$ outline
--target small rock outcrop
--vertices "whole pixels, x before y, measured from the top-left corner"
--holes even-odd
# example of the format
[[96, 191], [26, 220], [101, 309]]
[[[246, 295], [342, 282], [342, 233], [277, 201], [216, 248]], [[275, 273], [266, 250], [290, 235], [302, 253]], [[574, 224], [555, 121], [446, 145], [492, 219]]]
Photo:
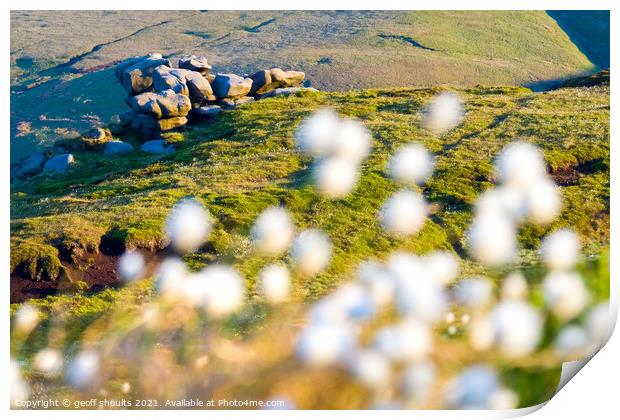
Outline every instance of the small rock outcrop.
[[16, 174], [18, 177], [22, 178], [36, 174], [40, 172], [43, 167], [46, 158], [44, 153], [40, 151], [36, 151], [30, 155], [22, 161], [17, 169]]
[[209, 65], [206, 57], [198, 57], [194, 55], [190, 55], [188, 56], [184, 56], [179, 58], [179, 68], [198, 72], [204, 75], [208, 74], [212, 67], [213, 66]]
[[305, 73], [298, 71], [284, 71], [280, 68], [271, 68], [273, 69], [259, 71], [250, 76], [252, 80], [252, 84], [250, 92], [251, 95], [261, 95], [278, 88], [296, 86], [302, 83], [305, 77]]
[[129, 143], [117, 140], [112, 140], [105, 143], [103, 154], [107, 156], [127, 154], [133, 152], [134, 150], [133, 146]]
[[85, 140], [93, 142], [102, 143], [112, 139], [112, 134], [110, 130], [106, 128], [94, 128], [81, 136]]
[[45, 164], [42, 171], [46, 172], [65, 173], [70, 167], [74, 162], [74, 156], [68, 153], [51, 157]]
[[175, 149], [173, 145], [166, 146], [166, 139], [159, 139], [157, 140], [151, 140], [144, 143], [141, 148], [142, 151], [147, 153], [154, 154], [166, 154], [173, 153]]
[[228, 98], [233, 99], [246, 96], [250, 92], [252, 85], [252, 79], [243, 77], [231, 73], [227, 74], [217, 74], [213, 82], [213, 86], [214, 92], [217, 98], [222, 99]]

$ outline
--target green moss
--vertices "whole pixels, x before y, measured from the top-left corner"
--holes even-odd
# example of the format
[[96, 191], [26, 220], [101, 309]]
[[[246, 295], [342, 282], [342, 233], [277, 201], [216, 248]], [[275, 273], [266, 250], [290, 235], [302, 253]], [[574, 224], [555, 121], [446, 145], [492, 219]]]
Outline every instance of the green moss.
[[58, 257], [58, 250], [52, 246], [32, 241], [16, 241], [11, 245], [10, 262], [10, 267], [11, 273], [15, 272], [27, 278], [35, 280], [54, 280], [59, 276], [62, 265]]

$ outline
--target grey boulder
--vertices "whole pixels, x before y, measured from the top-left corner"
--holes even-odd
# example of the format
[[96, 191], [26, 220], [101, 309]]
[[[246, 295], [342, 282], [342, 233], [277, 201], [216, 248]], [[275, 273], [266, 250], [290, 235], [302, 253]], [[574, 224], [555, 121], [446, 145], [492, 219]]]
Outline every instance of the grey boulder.
[[145, 142], [140, 149], [144, 152], [152, 154], [167, 154], [172, 153], [176, 150], [173, 145], [165, 146], [166, 140], [162, 139], [154, 140]]
[[16, 173], [18, 177], [24, 177], [38, 173], [42, 168], [45, 161], [45, 154], [40, 151], [35, 151], [20, 163]]
[[44, 166], [43, 169], [44, 172], [50, 172], [63, 173], [67, 171], [74, 162], [74, 158], [72, 154], [64, 154], [60, 155], [54, 156], [47, 161]]
[[196, 108], [192, 111], [195, 116], [199, 118], [208, 118], [213, 117], [217, 115], [222, 112], [222, 107], [221, 107], [217, 105], [207, 105], [209, 106], [204, 106]]
[[170, 67], [171, 65], [169, 60], [165, 58], [160, 54], [151, 54], [141, 57], [137, 57], [125, 61], [116, 66], [115, 71], [115, 75], [125, 89], [131, 96], [146, 91], [152, 87], [152, 74], [155, 68], [162, 65]]
[[249, 93], [252, 86], [252, 79], [243, 77], [233, 74], [217, 74], [212, 84], [213, 90], [216, 97], [221, 99], [226, 98], [237, 98], [245, 96]]
[[155, 91], [162, 91], [170, 89], [179, 94], [182, 94], [189, 97], [191, 101], [199, 103], [206, 100], [216, 100], [211, 85], [207, 79], [199, 72], [183, 69], [171, 69], [165, 66], [160, 66], [153, 71], [153, 87]]
[[278, 88], [268, 92], [260, 96], [260, 100], [261, 99], [278, 96], [285, 95], [293, 94], [299, 92], [318, 92], [318, 90], [314, 88], [294, 87], [289, 87], [287, 88]]
[[210, 70], [211, 70], [212, 66], [208, 64], [207, 58], [203, 56], [198, 57], [194, 55], [187, 55], [179, 58], [178, 67], [184, 69], [195, 71], [205, 74]]
[[111, 139], [112, 135], [109, 129], [102, 128], [98, 127], [93, 129], [82, 135], [83, 139], [95, 142], [103, 142]]
[[278, 88], [296, 86], [302, 83], [305, 77], [305, 73], [297, 71], [284, 71], [279, 68], [271, 68], [273, 69], [259, 71], [250, 76], [253, 81], [250, 93], [252, 95], [260, 95]]
[[116, 140], [112, 141], [106, 142], [103, 153], [105, 155], [114, 155], [127, 154], [133, 152], [134, 149], [132, 145], [126, 142]]
[[188, 96], [174, 92], [171, 88], [157, 93], [149, 92], [142, 93], [135, 96], [131, 96], [126, 99], [127, 104], [136, 112], [149, 115], [158, 118], [185, 117], [191, 109], [191, 102]]

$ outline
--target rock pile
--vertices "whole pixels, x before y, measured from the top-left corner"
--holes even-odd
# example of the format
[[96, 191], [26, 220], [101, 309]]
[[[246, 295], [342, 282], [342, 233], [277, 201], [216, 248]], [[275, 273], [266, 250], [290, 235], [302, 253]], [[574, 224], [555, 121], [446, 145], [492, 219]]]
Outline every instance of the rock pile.
[[157, 53], [151, 53], [144, 56], [131, 58], [118, 64], [114, 70], [116, 78], [129, 94], [125, 101], [132, 110], [120, 116], [121, 124], [140, 130], [145, 137], [154, 139], [159, 138], [165, 133], [182, 128], [191, 119], [199, 120], [217, 115], [222, 109], [228, 110], [260, 98], [295, 92], [304, 88], [300, 87], [306, 75], [301, 71], [285, 71], [279, 68], [258, 71], [250, 76], [241, 76], [230, 73], [210, 74], [211, 67], [206, 57], [184, 56], [179, 58], [177, 68], [173, 67], [170, 60]]

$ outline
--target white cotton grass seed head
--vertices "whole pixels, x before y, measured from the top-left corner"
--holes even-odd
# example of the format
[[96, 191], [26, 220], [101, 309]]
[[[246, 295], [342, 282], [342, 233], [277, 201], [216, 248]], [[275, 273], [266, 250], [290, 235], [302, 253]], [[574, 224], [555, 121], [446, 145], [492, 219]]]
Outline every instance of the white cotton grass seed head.
[[394, 193], [386, 200], [381, 209], [380, 214], [380, 223], [383, 229], [388, 233], [394, 236], [407, 236], [415, 234], [420, 231], [424, 224], [428, 213], [428, 206], [423, 196], [410, 190], [402, 190]]
[[295, 143], [298, 150], [304, 153], [307, 153], [315, 157], [323, 157], [328, 155], [332, 149], [335, 135], [341, 122], [338, 116], [334, 111], [327, 109], [320, 109], [312, 114], [301, 123], [295, 133]]
[[494, 307], [491, 313], [491, 319], [495, 343], [504, 356], [515, 358], [526, 356], [535, 350], [542, 337], [543, 318], [539, 311], [530, 304], [520, 300], [503, 300]]
[[445, 395], [447, 407], [453, 409], [489, 409], [489, 399], [498, 388], [500, 384], [496, 371], [487, 365], [477, 364], [466, 368], [455, 378], [448, 384]]
[[390, 304], [394, 300], [395, 284], [394, 279], [386, 269], [374, 261], [368, 261], [361, 264], [357, 269], [356, 278], [361, 285], [366, 288], [367, 292], [375, 305], [380, 308], [384, 307]]
[[317, 324], [313, 323], [306, 326], [301, 332], [298, 338], [295, 349], [298, 359], [305, 364], [311, 367], [324, 367], [343, 362], [353, 349], [355, 344], [354, 336], [350, 328], [342, 324], [335, 324], [323, 323]]
[[359, 350], [353, 354], [348, 364], [348, 368], [351, 374], [354, 378], [365, 386], [371, 389], [382, 389], [388, 385], [391, 379], [392, 369], [390, 361], [383, 355], [373, 350]]
[[432, 173], [434, 164], [433, 156], [420, 144], [414, 143], [405, 146], [397, 150], [388, 163], [389, 174], [395, 181], [407, 184], [416, 184], [420, 185], [424, 183]]
[[396, 306], [399, 312], [406, 316], [412, 316], [429, 323], [434, 323], [440, 321], [445, 313], [448, 300], [443, 286], [434, 281], [427, 276], [423, 276], [414, 281], [397, 281], [396, 290]]
[[469, 329], [469, 343], [472, 348], [477, 351], [485, 351], [490, 349], [495, 344], [495, 333], [493, 323], [490, 315], [486, 314], [482, 314], [474, 317]]
[[485, 278], [469, 278], [459, 281], [453, 289], [453, 294], [456, 302], [465, 307], [472, 310], [481, 310], [489, 305], [493, 297], [493, 287], [490, 281]]
[[512, 272], [504, 278], [501, 284], [501, 288], [500, 292], [502, 299], [526, 299], [529, 294], [529, 288], [526, 280], [524, 276], [519, 272]]
[[19, 405], [30, 397], [31, 391], [28, 383], [24, 380], [22, 376], [20, 367], [17, 361], [11, 358], [10, 363], [10, 404], [11, 408], [20, 408]]
[[329, 263], [331, 257], [332, 249], [331, 241], [327, 235], [321, 231], [316, 229], [308, 229], [301, 232], [294, 240], [291, 250], [291, 257], [295, 265], [296, 270], [302, 275], [307, 276], [314, 276], [324, 269]]
[[433, 342], [432, 331], [430, 327], [427, 323], [412, 318], [408, 318], [398, 324], [391, 326], [385, 327], [377, 332], [373, 339], [372, 345], [374, 349], [395, 362], [416, 362], [425, 360], [433, 348]]
[[267, 256], [275, 257], [280, 255], [286, 251], [290, 245], [294, 235], [294, 225], [288, 212], [283, 207], [274, 206], [266, 209], [262, 212], [256, 220], [250, 232], [253, 244], [258, 253]]
[[33, 306], [27, 303], [21, 305], [14, 315], [14, 328], [21, 333], [26, 334], [30, 333], [38, 324], [41, 316], [38, 310]]
[[38, 371], [42, 373], [46, 376], [53, 376], [57, 375], [61, 372], [63, 364], [63, 359], [62, 354], [58, 350], [50, 348], [44, 348], [44, 349], [35, 354], [33, 361], [33, 367]]
[[537, 147], [529, 143], [518, 141], [508, 144], [500, 153], [495, 162], [495, 167], [500, 183], [514, 187], [525, 191], [533, 184], [546, 176], [546, 166], [543, 155]]
[[336, 129], [332, 147], [329, 154], [334, 157], [346, 160], [356, 165], [362, 162], [369, 155], [371, 144], [371, 135], [364, 125], [359, 121], [351, 119], [343, 119], [338, 125]]
[[574, 272], [552, 271], [545, 276], [542, 286], [543, 297], [546, 306], [552, 314], [562, 321], [568, 321], [580, 315], [589, 301], [589, 293], [580, 275]]
[[180, 258], [174, 257], [168, 257], [160, 263], [156, 273], [156, 286], [159, 294], [166, 298], [173, 299], [181, 298], [184, 294], [184, 283], [189, 273], [185, 264]]
[[343, 197], [350, 193], [355, 187], [359, 178], [359, 169], [355, 163], [341, 157], [328, 157], [315, 163], [312, 173], [313, 183], [317, 191], [324, 196], [333, 199], [338, 199]]
[[118, 267], [121, 280], [125, 282], [130, 282], [141, 278], [144, 274], [145, 266], [145, 262], [144, 258], [140, 252], [136, 250], [127, 251], [119, 258]]
[[484, 216], [475, 218], [468, 232], [469, 245], [472, 256], [485, 265], [490, 266], [498, 266], [511, 263], [517, 255], [517, 247], [516, 228], [514, 222], [507, 217], [499, 215], [486, 215]]
[[593, 346], [596, 350], [600, 349], [606, 340], [610, 337], [612, 329], [612, 319], [608, 302], [602, 302], [593, 307], [588, 313], [585, 320], [585, 325], [589, 336]]
[[291, 281], [290, 280], [290, 274], [288, 270], [284, 265], [275, 263], [267, 266], [262, 269], [259, 276], [259, 289], [262, 296], [271, 304], [278, 304], [287, 300], [290, 292]]
[[521, 221], [525, 215], [526, 211], [525, 202], [525, 194], [520, 190], [510, 186], [499, 186], [487, 190], [478, 197], [475, 204], [475, 213], [477, 217], [486, 217], [503, 216], [516, 221]]
[[209, 214], [202, 204], [196, 200], [191, 198], [179, 201], [174, 207], [166, 220], [165, 229], [166, 238], [170, 241], [171, 246], [177, 253], [182, 254], [195, 251], [202, 246], [207, 239], [211, 229], [211, 222]]
[[422, 404], [429, 398], [431, 394], [436, 381], [437, 374], [435, 365], [427, 361], [413, 363], [408, 365], [403, 372], [400, 383], [400, 388], [403, 395], [410, 404]]
[[526, 189], [525, 194], [525, 206], [527, 213], [527, 217], [533, 222], [540, 225], [546, 225], [552, 222], [560, 213], [562, 209], [562, 197], [559, 189], [554, 182], [546, 178], [542, 178], [537, 180]]
[[574, 267], [579, 258], [581, 247], [579, 239], [576, 233], [569, 229], [560, 229], [550, 234], [543, 240], [540, 251], [541, 256], [544, 263], [550, 270], [568, 270]]
[[201, 272], [201, 280], [203, 284], [201, 288], [204, 292], [205, 299], [203, 302], [206, 314], [213, 318], [219, 318], [230, 315], [238, 310], [242, 305], [244, 301], [245, 283], [243, 279], [235, 269], [227, 265], [221, 264], [215, 264], [205, 268]]
[[564, 360], [575, 360], [588, 355], [590, 349], [589, 347], [590, 343], [587, 331], [583, 327], [576, 325], [569, 325], [562, 328], [553, 342], [553, 347], [556, 353]]
[[439, 135], [454, 128], [461, 123], [465, 113], [462, 99], [456, 93], [450, 92], [442, 92], [432, 98], [425, 108], [423, 114], [423, 123], [425, 128], [438, 135]]
[[453, 254], [448, 251], [435, 251], [423, 256], [422, 260], [426, 272], [429, 277], [439, 284], [444, 286], [455, 280], [459, 273], [459, 263]]
[[96, 351], [90, 350], [83, 350], [77, 354], [69, 364], [66, 374], [66, 382], [72, 387], [78, 389], [86, 389], [92, 387], [99, 376], [100, 366], [100, 356]]
[[491, 410], [511, 410], [517, 408], [519, 403], [519, 398], [516, 392], [512, 390], [507, 388], [502, 387], [497, 389], [490, 395], [488, 403], [488, 408]]

